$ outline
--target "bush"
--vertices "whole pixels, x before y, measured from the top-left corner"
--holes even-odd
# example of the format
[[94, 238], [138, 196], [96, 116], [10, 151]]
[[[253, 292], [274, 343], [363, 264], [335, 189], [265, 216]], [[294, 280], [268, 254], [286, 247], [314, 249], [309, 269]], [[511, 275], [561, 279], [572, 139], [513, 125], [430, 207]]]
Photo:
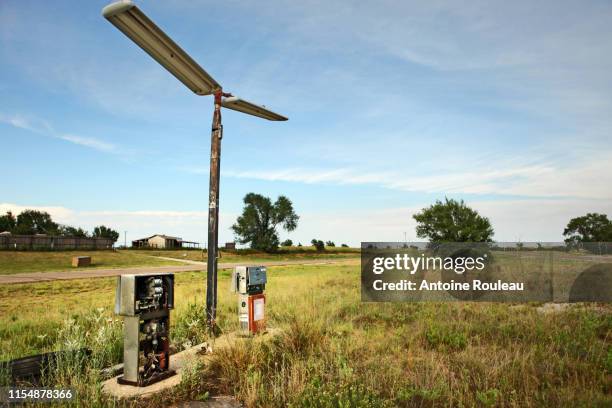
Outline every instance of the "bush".
[[315, 247], [317, 251], [322, 251], [325, 249], [325, 245], [323, 241], [321, 240], [313, 239], [311, 242], [311, 244]]
[[349, 248], [349, 246], [348, 245], [343, 243], [342, 245], [341, 243], [341, 247], [344, 248]]
[[455, 351], [462, 350], [467, 346], [467, 335], [462, 331], [455, 330], [450, 327], [434, 324], [425, 331], [425, 336], [426, 344], [433, 349], [440, 350], [451, 350]]
[[291, 239], [287, 239], [281, 243], [281, 246], [289, 247], [293, 245], [293, 243]]
[[306, 387], [295, 403], [291, 404], [290, 407], [352, 407], [359, 408], [390, 407], [391, 405], [378, 397], [361, 384], [343, 383], [331, 383], [315, 377]]
[[332, 241], [327, 241], [325, 244], [326, 246], [331, 247], [335, 247], [335, 243]]

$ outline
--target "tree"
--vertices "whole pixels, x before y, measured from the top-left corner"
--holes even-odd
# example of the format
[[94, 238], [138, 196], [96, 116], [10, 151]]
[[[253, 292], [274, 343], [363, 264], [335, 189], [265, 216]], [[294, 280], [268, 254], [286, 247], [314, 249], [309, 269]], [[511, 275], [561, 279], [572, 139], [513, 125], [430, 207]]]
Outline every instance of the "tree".
[[86, 231], [79, 227], [65, 226], [60, 226], [59, 231], [60, 235], [74, 237], [78, 237], [85, 238], [89, 235]]
[[281, 243], [281, 246], [289, 247], [293, 245], [293, 243], [291, 239], [287, 239]]
[[348, 245], [343, 243], [342, 245], [341, 243], [341, 247], [344, 248], [348, 248], [349, 246]]
[[279, 196], [273, 205], [270, 198], [254, 193], [250, 193], [245, 196], [243, 201], [245, 205], [242, 215], [238, 217], [236, 223], [231, 227], [235, 234], [239, 243], [244, 244], [250, 243], [251, 248], [263, 251], [273, 251], [277, 249], [279, 240], [276, 228], [280, 225], [287, 231], [292, 231], [296, 229], [299, 217], [294, 211], [291, 201], [286, 196]]
[[332, 241], [327, 241], [325, 244], [326, 246], [331, 247], [335, 247], [335, 243]]
[[452, 199], [445, 198], [445, 203], [437, 200], [436, 203], [418, 213], [413, 216], [417, 223], [416, 231], [418, 238], [428, 238], [432, 243], [447, 242], [492, 242], [492, 237], [494, 233], [493, 229], [488, 219], [479, 215], [476, 211], [466, 206], [463, 200], [459, 201]]
[[23, 210], [17, 217], [14, 232], [17, 234], [31, 235], [32, 234], [42, 234], [55, 235], [59, 233], [59, 225], [53, 221], [49, 213], [35, 210]]
[[323, 241], [321, 240], [313, 239], [312, 238], [311, 243], [315, 248], [318, 251], [322, 251], [325, 249], [325, 245]]
[[103, 238], [108, 238], [112, 239], [113, 242], [116, 242], [119, 237], [119, 232], [116, 231], [110, 228], [103, 225], [102, 225], [95, 227], [92, 234], [92, 237]]
[[14, 215], [13, 215], [11, 211], [9, 211], [4, 215], [0, 216], [0, 232], [7, 232], [5, 231], [11, 232], [13, 231], [16, 225], [16, 219]]
[[608, 218], [606, 214], [588, 213], [585, 216], [573, 218], [569, 222], [563, 232], [563, 235], [567, 237], [564, 241], [569, 245], [573, 245], [582, 242], [608, 242], [612, 241], [612, 223]]

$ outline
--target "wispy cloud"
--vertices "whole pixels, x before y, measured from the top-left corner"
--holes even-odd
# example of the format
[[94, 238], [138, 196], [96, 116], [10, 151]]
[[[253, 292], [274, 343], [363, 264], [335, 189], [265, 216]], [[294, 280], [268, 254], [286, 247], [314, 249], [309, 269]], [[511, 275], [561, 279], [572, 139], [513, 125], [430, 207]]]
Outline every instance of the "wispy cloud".
[[408, 174], [395, 171], [377, 172], [345, 168], [337, 169], [321, 169], [293, 168], [262, 171], [223, 171], [224, 176], [237, 178], [318, 184], [358, 185], [369, 184], [396, 190], [432, 193], [459, 194], [485, 194], [516, 195], [528, 197], [576, 197], [596, 199], [612, 199], [612, 153], [607, 152], [591, 161], [561, 166], [551, 163], [524, 165], [519, 164], [508, 168], [497, 165], [475, 168], [468, 172], [445, 171], [414, 176], [414, 171]]
[[28, 117], [20, 114], [8, 115], [0, 113], [0, 122], [7, 124], [16, 128], [27, 130], [35, 133], [42, 134], [48, 133], [50, 134], [54, 132], [50, 124], [46, 121], [38, 118]]
[[29, 116], [25, 116], [20, 114], [8, 115], [0, 113], [0, 123], [4, 123], [19, 129], [23, 129], [34, 133], [58, 139], [106, 153], [118, 153], [117, 146], [111, 143], [96, 138], [63, 133], [55, 131], [49, 122], [42, 119]]
[[112, 152], [116, 151], [116, 146], [110, 143], [104, 142], [95, 138], [78, 136], [76, 135], [65, 134], [58, 137], [61, 139], [72, 143], [91, 148], [101, 151], [106, 152]]

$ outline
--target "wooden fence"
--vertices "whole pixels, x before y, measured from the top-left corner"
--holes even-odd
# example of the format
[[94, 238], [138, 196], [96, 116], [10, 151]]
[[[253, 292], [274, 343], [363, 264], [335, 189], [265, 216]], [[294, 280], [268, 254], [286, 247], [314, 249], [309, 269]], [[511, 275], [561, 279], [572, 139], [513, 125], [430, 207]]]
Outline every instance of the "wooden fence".
[[67, 250], [74, 249], [78, 250], [85, 249], [112, 249], [114, 241], [109, 238], [90, 238], [76, 237], [58, 236], [36, 235], [6, 235], [0, 235], [0, 249], [9, 250]]

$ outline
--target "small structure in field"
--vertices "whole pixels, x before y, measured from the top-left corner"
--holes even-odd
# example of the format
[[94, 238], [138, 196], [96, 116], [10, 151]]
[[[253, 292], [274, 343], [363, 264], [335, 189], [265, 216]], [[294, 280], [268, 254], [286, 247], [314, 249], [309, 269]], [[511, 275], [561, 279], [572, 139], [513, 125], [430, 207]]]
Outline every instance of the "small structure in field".
[[226, 242], [224, 248], [226, 250], [235, 250], [236, 248], [236, 243], [234, 242]]
[[201, 245], [197, 242], [183, 240], [182, 238], [178, 237], [169, 236], [161, 234], [156, 234], [149, 237], [144, 238], [132, 241], [132, 248], [157, 248], [161, 249], [184, 248], [197, 248]]
[[89, 256], [76, 256], [72, 258], [72, 266], [75, 267], [84, 267], [91, 266], [91, 257]]

